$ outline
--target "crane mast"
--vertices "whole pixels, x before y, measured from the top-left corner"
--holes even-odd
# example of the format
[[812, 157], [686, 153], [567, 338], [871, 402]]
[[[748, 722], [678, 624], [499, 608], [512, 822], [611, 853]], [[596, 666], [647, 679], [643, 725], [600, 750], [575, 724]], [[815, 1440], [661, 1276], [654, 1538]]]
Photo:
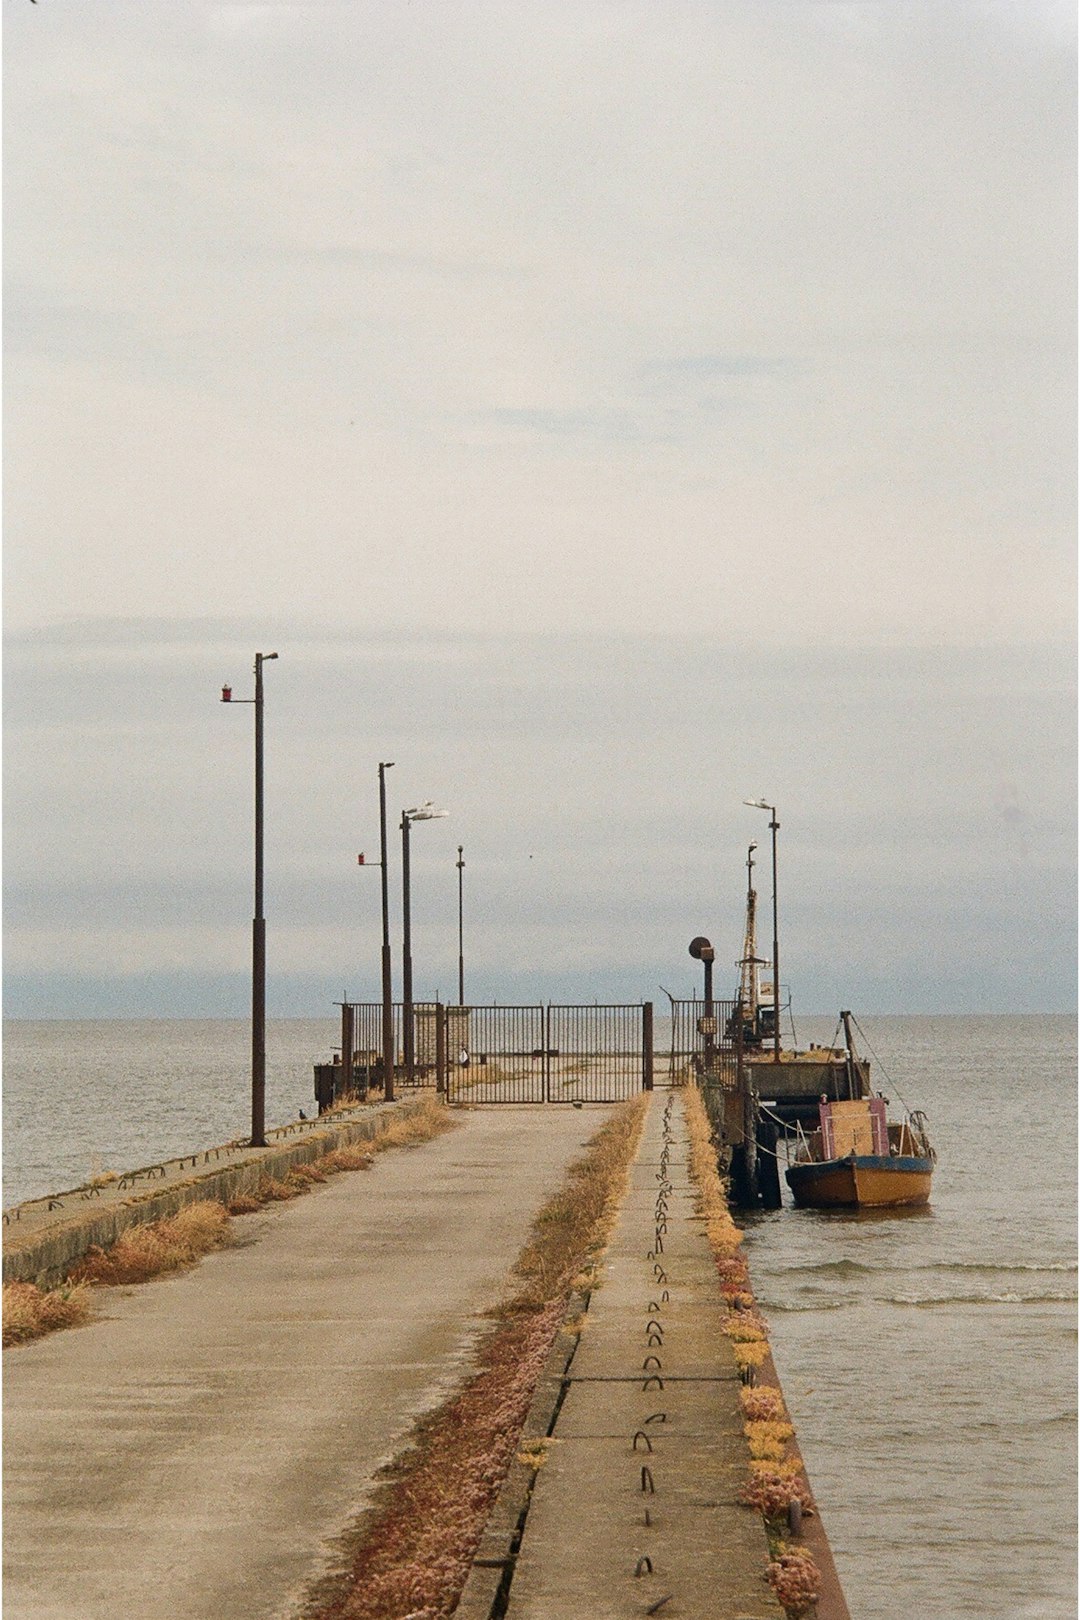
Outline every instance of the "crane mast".
[[752, 876], [754, 864], [753, 855], [757, 845], [751, 842], [747, 857], [747, 894], [746, 919], [743, 954], [740, 963], [741, 973], [739, 999], [739, 1012], [742, 1025], [744, 1042], [756, 1045], [758, 1038], [758, 980], [757, 969], [761, 962], [756, 953], [756, 895]]

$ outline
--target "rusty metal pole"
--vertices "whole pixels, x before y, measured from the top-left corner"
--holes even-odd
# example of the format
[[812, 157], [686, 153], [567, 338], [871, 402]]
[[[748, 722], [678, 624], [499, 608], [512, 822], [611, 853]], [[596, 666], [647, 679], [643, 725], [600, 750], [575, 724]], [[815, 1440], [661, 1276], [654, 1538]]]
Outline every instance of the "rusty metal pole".
[[781, 1061], [780, 1044], [780, 1005], [781, 999], [778, 930], [777, 847], [777, 833], [780, 825], [777, 818], [776, 807], [759, 798], [754, 800], [747, 799], [742, 802], [752, 808], [769, 811], [771, 819], [769, 823], [772, 841], [772, 871], [773, 889], [772, 898], [773, 920], [773, 1010], [774, 1032], [773, 1038], [774, 1060], [777, 1064]]
[[715, 1064], [715, 1017], [713, 993], [713, 974], [714, 950], [710, 947], [701, 953], [704, 967], [704, 1017], [706, 1021], [705, 1043], [705, 1054], [706, 1074], [711, 1078]]
[[642, 1035], [644, 1064], [643, 1073], [643, 1090], [650, 1092], [654, 1089], [654, 1010], [653, 1002], [644, 1002], [642, 1009]]
[[263, 905], [264, 853], [264, 773], [263, 766], [264, 734], [263, 717], [264, 707], [262, 663], [279, 655], [256, 653], [255, 658], [255, 885], [253, 925], [251, 1107], [251, 1147], [265, 1147], [265, 919]]
[[464, 969], [463, 946], [463, 873], [465, 864], [463, 860], [463, 846], [458, 846], [458, 860], [456, 864], [458, 875], [458, 941], [459, 945], [458, 962], [458, 1006], [464, 1006]]
[[352, 1075], [354, 1042], [354, 1010], [352, 1004], [344, 1001], [341, 1005], [341, 1065], [340, 1088], [342, 1095], [352, 1090]]
[[277, 652], [268, 654], [256, 653], [254, 662], [255, 694], [253, 700], [233, 699], [231, 685], [222, 686], [221, 702], [253, 703], [255, 711], [254, 914], [252, 931], [251, 1125], [250, 1146], [265, 1147], [265, 919], [263, 909], [263, 840], [264, 818], [263, 735], [263, 662], [277, 659]]
[[772, 870], [773, 950], [774, 1008], [774, 1062], [781, 1062], [780, 1045], [781, 992], [778, 931], [777, 851], [777, 833], [779, 829], [775, 806], [770, 806], [771, 817], [770, 826], [772, 841]]
[[403, 953], [402, 964], [403, 986], [403, 1046], [406, 1081], [410, 1086], [413, 1082], [414, 1072], [411, 931], [410, 860], [410, 819], [407, 812], [403, 811], [401, 823], [402, 844], [403, 924]]
[[436, 1095], [446, 1096], [447, 1091], [447, 1009], [440, 1003], [436, 1003], [435, 1013], [436, 1027]]
[[385, 771], [392, 767], [394, 762], [380, 762], [378, 767], [379, 779], [382, 931], [381, 970], [383, 1079], [385, 1100], [394, 1101], [394, 1048], [392, 992], [391, 955], [389, 924], [388, 877], [388, 860]]

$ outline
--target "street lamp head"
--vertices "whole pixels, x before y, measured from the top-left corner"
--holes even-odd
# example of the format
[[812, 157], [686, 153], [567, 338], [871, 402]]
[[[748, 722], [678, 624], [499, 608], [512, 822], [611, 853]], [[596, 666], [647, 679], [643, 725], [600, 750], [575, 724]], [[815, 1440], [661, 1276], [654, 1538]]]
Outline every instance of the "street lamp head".
[[405, 810], [403, 814], [404, 819], [410, 822], [444, 818], [448, 816], [448, 810], [435, 808], [431, 801], [427, 801], [420, 806]]
[[751, 807], [771, 811], [774, 807], [768, 803], [762, 798], [756, 799], [744, 799], [743, 804]]

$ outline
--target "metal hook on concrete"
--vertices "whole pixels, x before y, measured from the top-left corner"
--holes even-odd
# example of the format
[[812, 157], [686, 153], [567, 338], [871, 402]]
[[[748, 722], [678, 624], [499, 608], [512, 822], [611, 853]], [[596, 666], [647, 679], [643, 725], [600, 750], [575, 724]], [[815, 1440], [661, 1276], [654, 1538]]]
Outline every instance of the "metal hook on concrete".
[[667, 1594], [652, 1605], [645, 1611], [647, 1616], [651, 1616], [657, 1613], [665, 1604], [671, 1600], [673, 1594]]
[[647, 1451], [651, 1453], [653, 1449], [650, 1437], [641, 1428], [633, 1435], [632, 1448], [635, 1452], [638, 1448], [638, 1439], [644, 1440]]
[[651, 1470], [648, 1466], [642, 1466], [641, 1473], [641, 1492], [645, 1494], [655, 1494], [655, 1486]]
[[651, 1558], [647, 1555], [642, 1555], [638, 1560], [634, 1573], [636, 1577], [640, 1577], [644, 1573], [652, 1574], [654, 1572]]
[[667, 1422], [667, 1412], [656, 1412], [645, 1420], [646, 1425], [655, 1422]]
[[649, 1362], [653, 1362], [658, 1373], [662, 1368], [662, 1364], [657, 1356], [650, 1354], [645, 1359], [642, 1364], [642, 1370], [648, 1372]]
[[665, 1388], [663, 1379], [658, 1376], [654, 1373], [649, 1375], [645, 1380], [642, 1387], [642, 1392], [648, 1392], [649, 1388], [655, 1384], [658, 1389], [662, 1392]]

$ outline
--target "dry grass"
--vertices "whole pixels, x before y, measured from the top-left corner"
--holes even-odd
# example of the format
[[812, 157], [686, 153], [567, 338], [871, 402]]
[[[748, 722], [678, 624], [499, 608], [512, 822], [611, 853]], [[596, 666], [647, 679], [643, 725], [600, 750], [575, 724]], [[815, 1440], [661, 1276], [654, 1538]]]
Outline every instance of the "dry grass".
[[820, 1594], [821, 1582], [820, 1573], [812, 1556], [806, 1549], [787, 1546], [781, 1542], [767, 1569], [767, 1578], [790, 1620], [799, 1620], [814, 1613], [816, 1601]]
[[[689, 1088], [681, 1095], [690, 1141], [690, 1166], [721, 1282], [721, 1293], [729, 1313], [721, 1329], [731, 1342], [737, 1367], [743, 1379], [752, 1379], [769, 1356], [766, 1324], [755, 1309], [747, 1262], [741, 1248], [741, 1234], [727, 1208], [726, 1189], [718, 1171], [707, 1112], [697, 1088]], [[741, 1396], [750, 1461], [749, 1477], [738, 1500], [761, 1513], [771, 1534], [794, 1501], [806, 1512], [812, 1511], [812, 1497], [799, 1459], [787, 1455], [794, 1431], [786, 1416], [782, 1395], [775, 1386], [743, 1389]], [[809, 1614], [821, 1579], [812, 1555], [800, 1548], [796, 1553], [775, 1559], [769, 1566], [768, 1577], [790, 1620]]]
[[769, 1421], [782, 1421], [786, 1419], [786, 1408], [780, 1391], [777, 1387], [765, 1385], [754, 1388], [745, 1388], [740, 1391], [740, 1401], [746, 1422]]
[[610, 1233], [640, 1136], [649, 1099], [643, 1097], [616, 1110], [590, 1144], [587, 1156], [571, 1167], [565, 1184], [538, 1214], [531, 1236], [514, 1269], [521, 1286], [499, 1311], [500, 1320], [479, 1349], [480, 1368], [462, 1390], [419, 1427], [413, 1447], [397, 1465], [364, 1529], [346, 1583], [318, 1608], [315, 1620], [441, 1620], [454, 1610], [490, 1510], [514, 1458], [534, 1470], [542, 1466], [549, 1445], [534, 1440], [519, 1450], [519, 1437], [538, 1380], [567, 1311], [572, 1289], [588, 1276]]
[[229, 1217], [226, 1207], [215, 1199], [188, 1204], [175, 1215], [158, 1221], [128, 1228], [107, 1251], [93, 1245], [70, 1275], [75, 1282], [115, 1285], [140, 1283], [191, 1264], [226, 1241]]
[[371, 1144], [349, 1144], [332, 1151], [324, 1156], [320, 1161], [320, 1166], [329, 1174], [344, 1171], [356, 1171], [370, 1169], [373, 1157]]
[[457, 1126], [461, 1122], [436, 1097], [428, 1093], [423, 1098], [419, 1106], [408, 1114], [395, 1118], [382, 1133], [373, 1139], [369, 1146], [371, 1151], [380, 1152], [393, 1147], [417, 1145]]
[[4, 1347], [27, 1342], [60, 1328], [74, 1326], [88, 1319], [90, 1310], [87, 1287], [68, 1283], [54, 1290], [42, 1291], [31, 1283], [16, 1282], [4, 1286], [2, 1297], [2, 1341]]
[[231, 1217], [256, 1212], [262, 1207], [262, 1200], [248, 1193], [241, 1193], [230, 1200], [226, 1207]]
[[[337, 1173], [369, 1169], [375, 1152], [426, 1141], [458, 1123], [434, 1097], [425, 1097], [422, 1106], [404, 1118], [396, 1120], [375, 1140], [335, 1148], [313, 1163], [294, 1165], [282, 1180], [265, 1177], [254, 1190], [237, 1194], [227, 1205], [211, 1200], [187, 1204], [173, 1217], [128, 1228], [107, 1251], [93, 1245], [75, 1268], [64, 1287], [46, 1292], [26, 1283], [7, 1284], [3, 1290], [3, 1345], [24, 1343], [46, 1333], [87, 1320], [91, 1312], [88, 1285], [125, 1285], [145, 1282], [187, 1266], [227, 1242], [229, 1217], [256, 1212], [269, 1202], [290, 1200]], [[89, 1184], [102, 1186], [117, 1179], [115, 1172], [105, 1172]]]
[[517, 1309], [540, 1305], [574, 1286], [592, 1286], [595, 1260], [605, 1246], [622, 1201], [627, 1170], [637, 1146], [649, 1100], [643, 1096], [617, 1110], [594, 1138], [587, 1157], [571, 1165], [565, 1184], [537, 1215], [530, 1241], [519, 1256], [513, 1270], [521, 1285], [509, 1309]]

